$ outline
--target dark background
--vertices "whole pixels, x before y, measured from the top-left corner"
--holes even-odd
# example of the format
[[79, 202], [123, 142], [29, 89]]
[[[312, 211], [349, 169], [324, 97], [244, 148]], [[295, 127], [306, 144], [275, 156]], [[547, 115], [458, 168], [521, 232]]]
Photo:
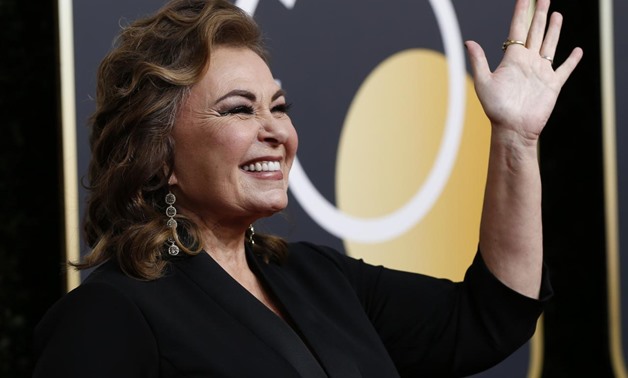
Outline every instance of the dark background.
[[[61, 151], [56, 30], [56, 1], [0, 0], [0, 44], [2, 51], [0, 62], [0, 101], [2, 113], [2, 142], [0, 152], [0, 209], [0, 377], [29, 377], [34, 359], [31, 347], [32, 330], [45, 311], [64, 291], [63, 268], [63, 228], [60, 155]], [[541, 148], [541, 167], [544, 184], [544, 217], [546, 258], [556, 293], [545, 314], [545, 349], [543, 377], [612, 377], [608, 348], [607, 301], [605, 255], [599, 61], [598, 1], [554, 0], [553, 6], [565, 15], [566, 20], [556, 62], [562, 61], [574, 45], [584, 47], [585, 57], [563, 91], [554, 114], [542, 137]]]
[[0, 378], [29, 377], [33, 361], [31, 347], [32, 329], [45, 310], [63, 293], [64, 283], [60, 268], [62, 249], [62, 205], [60, 156], [61, 146], [59, 139], [60, 127], [58, 105], [58, 90], [56, 45], [56, 1], [0, 0], [0, 107], [1, 111], [0, 180]]

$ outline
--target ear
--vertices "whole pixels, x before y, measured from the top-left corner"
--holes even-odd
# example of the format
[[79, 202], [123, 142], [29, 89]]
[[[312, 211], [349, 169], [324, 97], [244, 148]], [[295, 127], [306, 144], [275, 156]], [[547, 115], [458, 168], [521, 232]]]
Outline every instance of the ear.
[[[171, 186], [176, 185], [178, 184], [178, 180], [174, 171], [175, 170], [173, 170], [168, 179], [168, 185]], [[164, 175], [168, 175], [168, 169], [166, 165], [164, 163], [163, 170]]]
[[168, 180], [168, 184], [169, 186], [173, 186], [178, 184], [178, 181], [175, 172], [173, 171]]

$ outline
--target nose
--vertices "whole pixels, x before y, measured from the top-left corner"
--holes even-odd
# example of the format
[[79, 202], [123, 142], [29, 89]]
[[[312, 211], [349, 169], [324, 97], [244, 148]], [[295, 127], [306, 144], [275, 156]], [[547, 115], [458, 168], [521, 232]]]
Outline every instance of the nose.
[[262, 117], [258, 137], [260, 141], [274, 145], [284, 144], [288, 142], [291, 133], [293, 129], [293, 126], [289, 117], [285, 114], [276, 114], [269, 111]]

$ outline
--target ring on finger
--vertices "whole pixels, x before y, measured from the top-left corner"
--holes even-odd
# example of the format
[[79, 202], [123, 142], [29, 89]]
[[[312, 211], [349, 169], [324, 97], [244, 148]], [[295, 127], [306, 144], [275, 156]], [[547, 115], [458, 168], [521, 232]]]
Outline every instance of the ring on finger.
[[553, 64], [553, 57], [548, 56], [544, 55], [541, 55], [541, 59], [542, 58], [549, 61], [549, 62]]
[[502, 46], [502, 50], [505, 51], [511, 45], [520, 45], [524, 47], [525, 47], [525, 42], [523, 41], [517, 40], [507, 39], [503, 42]]

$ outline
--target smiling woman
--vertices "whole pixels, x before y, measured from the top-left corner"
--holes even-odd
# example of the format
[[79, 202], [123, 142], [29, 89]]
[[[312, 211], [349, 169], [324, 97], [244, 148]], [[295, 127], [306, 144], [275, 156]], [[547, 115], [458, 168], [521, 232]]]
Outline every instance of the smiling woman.
[[[235, 278], [270, 308], [278, 312], [262, 290], [254, 275], [242, 268], [247, 264], [242, 258], [243, 254], [224, 253], [225, 236], [222, 230], [244, 230], [257, 219], [274, 214], [287, 206], [288, 175], [296, 153], [297, 143], [296, 133], [288, 115], [285, 95], [273, 78], [267, 65], [260, 56], [248, 48], [220, 46], [214, 49], [210, 57], [208, 67], [199, 82], [192, 87], [179, 112], [172, 135], [175, 146], [174, 166], [168, 182], [171, 189], [177, 196], [180, 212], [195, 224], [200, 232], [203, 248]], [[234, 242], [241, 243], [238, 237]]]
[[504, 359], [530, 337], [551, 290], [542, 267], [540, 197], [535, 145], [561, 87], [582, 55], [579, 49], [556, 71], [539, 55], [553, 55], [560, 29], [561, 15], [552, 15], [544, 38], [549, 1], [539, 1], [532, 26], [528, 31], [525, 0], [517, 1], [510, 34], [519, 41], [527, 34], [529, 45], [509, 47], [501, 66], [492, 74], [481, 49], [475, 42], [467, 42], [481, 103], [492, 125], [489, 165], [479, 241], [480, 248], [461, 283], [374, 266], [309, 242], [289, 243], [275, 236], [255, 234], [251, 223], [286, 208], [289, 173], [297, 151], [297, 136], [289, 116], [286, 95], [271, 75], [255, 22], [227, 0], [173, 0], [158, 12], [127, 27], [101, 65], [98, 78], [97, 107], [92, 123], [88, 213], [84, 224], [92, 253], [73, 265], [81, 269], [96, 267], [86, 280], [51, 309], [38, 326], [35, 345], [40, 357], [34, 376], [147, 377], [213, 376], [228, 377], [338, 377], [459, 376], [481, 371]]
[[269, 68], [261, 57], [248, 48], [218, 47], [211, 54], [208, 67], [200, 82], [193, 86], [179, 112], [172, 135], [175, 147], [174, 167], [168, 183], [177, 196], [180, 212], [201, 227], [204, 248], [214, 253], [221, 243], [215, 239], [215, 232], [209, 231], [224, 228], [245, 229], [257, 219], [271, 215], [287, 206], [288, 175], [297, 150], [297, 135], [288, 115], [285, 95], [273, 78]]
[[[250, 59], [253, 54], [258, 61], [256, 68], [272, 78], [265, 62], [266, 54], [260, 40], [260, 31], [248, 17], [226, 2], [211, 4], [201, 14], [205, 3], [174, 2], [158, 16], [139, 21], [123, 30], [116, 47], [103, 61], [100, 67], [97, 94], [97, 110], [92, 116], [92, 130], [90, 139], [92, 154], [89, 170], [90, 193], [85, 227], [87, 240], [94, 250], [75, 266], [82, 269], [92, 267], [114, 257], [127, 274], [143, 279], [153, 279], [162, 275], [165, 262], [161, 257], [161, 246], [169, 239], [176, 240], [179, 249], [192, 254], [197, 253], [204, 247], [199, 227], [213, 227], [228, 219], [204, 218], [190, 222], [186, 215], [195, 216], [193, 212], [180, 209], [179, 228], [172, 233], [162, 219], [166, 206], [163, 198], [172, 188], [178, 199], [177, 207], [185, 206], [188, 196], [179, 192], [179, 184], [171, 188], [165, 183], [178, 178], [174, 171], [183, 175], [185, 185], [190, 185], [184, 173], [200, 167], [201, 161], [192, 159], [183, 163], [196, 137], [197, 145], [213, 140], [194, 135], [186, 140], [175, 141], [175, 135], [186, 135], [182, 130], [216, 131], [200, 124], [194, 129], [184, 126], [191, 123], [197, 124], [217, 112], [245, 115], [254, 95], [249, 89], [254, 79], [249, 76], [248, 87], [237, 87], [245, 81], [234, 82], [245, 66], [233, 65], [230, 79], [216, 77], [214, 68], [208, 68], [208, 58], [216, 59], [216, 54], [210, 53], [218, 46], [231, 46]], [[285, 243], [278, 237], [258, 235], [257, 240], [266, 259], [281, 258], [285, 253]], [[231, 191], [222, 181], [227, 177], [217, 177], [215, 182], [196, 182], [207, 191], [214, 192], [222, 188]], [[273, 86], [273, 107], [285, 106], [285, 97], [275, 98], [283, 93]], [[235, 99], [248, 100], [246, 106], [229, 108]], [[235, 133], [230, 140], [222, 140], [225, 149], [234, 148]], [[250, 138], [258, 132], [248, 127]], [[216, 104], [207, 103], [212, 95]], [[233, 55], [221, 54], [232, 60]]]

